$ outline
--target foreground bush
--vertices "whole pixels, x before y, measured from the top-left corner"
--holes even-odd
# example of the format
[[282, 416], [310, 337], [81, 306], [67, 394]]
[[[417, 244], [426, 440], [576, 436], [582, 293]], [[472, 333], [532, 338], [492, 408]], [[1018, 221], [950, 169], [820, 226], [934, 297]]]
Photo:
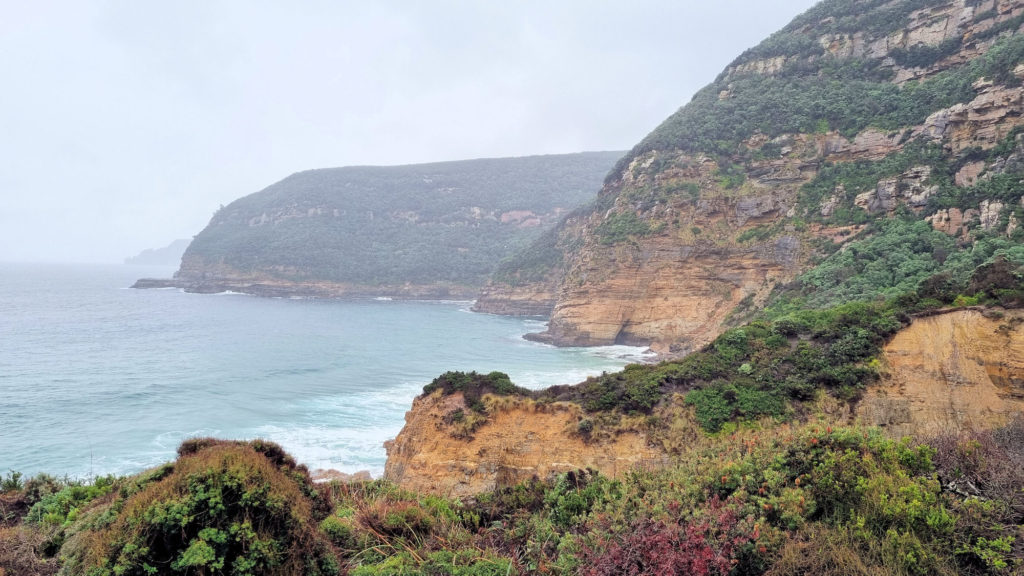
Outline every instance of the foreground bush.
[[275, 445], [258, 442], [249, 443], [204, 441], [183, 445], [181, 458], [151, 478], [143, 477], [138, 484], [124, 483], [118, 495], [83, 519], [87, 528], [71, 537], [64, 550], [66, 574], [82, 574], [87, 576], [173, 574], [224, 574], [309, 575], [336, 574], [339, 570], [329, 544], [318, 530], [309, 476]]

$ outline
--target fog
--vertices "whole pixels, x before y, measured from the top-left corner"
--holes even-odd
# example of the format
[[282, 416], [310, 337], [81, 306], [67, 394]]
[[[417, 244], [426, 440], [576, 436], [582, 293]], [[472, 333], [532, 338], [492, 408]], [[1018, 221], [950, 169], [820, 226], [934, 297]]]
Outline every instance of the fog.
[[628, 149], [708, 83], [734, 58], [814, 4], [811, 0], [782, 0], [699, 2], [686, 0], [473, 2], [469, 1], [291, 2], [194, 0], [181, 2], [0, 0], [4, 16], [0, 21], [0, 195], [0, 261], [120, 262], [126, 256], [197, 234], [217, 208], [300, 170], [343, 165], [390, 165], [471, 158]]

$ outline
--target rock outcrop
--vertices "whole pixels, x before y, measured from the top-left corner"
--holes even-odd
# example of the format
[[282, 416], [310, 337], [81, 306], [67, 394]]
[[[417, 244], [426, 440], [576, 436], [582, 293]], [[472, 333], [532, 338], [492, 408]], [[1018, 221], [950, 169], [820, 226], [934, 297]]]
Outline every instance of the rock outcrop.
[[[637, 467], [660, 468], [671, 462], [673, 456], [699, 445], [700, 430], [683, 395], [675, 394], [649, 416], [629, 417], [611, 413], [587, 413], [573, 402], [543, 402], [521, 397], [484, 396], [487, 416], [466, 429], [470, 412], [461, 393], [444, 396], [438, 391], [415, 399], [399, 437], [386, 444], [388, 458], [384, 477], [407, 489], [464, 498], [536, 477], [543, 480], [571, 470], [591, 468], [613, 477]], [[870, 386], [854, 406], [825, 395], [816, 408], [830, 422], [879, 426], [895, 437], [997, 427], [1024, 413], [1024, 310], [1004, 311], [962, 308], [916, 318], [884, 347], [880, 360], [884, 368], [882, 381]], [[606, 422], [586, 429], [580, 422]]]
[[1024, 413], [1024, 312], [1014, 311], [999, 315], [986, 315], [982, 311], [967, 309], [915, 319], [910, 326], [897, 334], [885, 348], [884, 359], [887, 374], [880, 385], [869, 388], [856, 408], [855, 416], [863, 424], [884, 427], [891, 435], [928, 434], [976, 428], [988, 428], [1004, 424], [1010, 417]]
[[548, 317], [553, 311], [557, 299], [556, 284], [532, 283], [519, 286], [507, 286], [497, 290], [491, 285], [484, 287], [477, 296], [473, 309], [475, 311], [508, 316], [529, 316]]
[[523, 399], [504, 399], [490, 409], [488, 419], [468, 437], [453, 437], [450, 414], [467, 406], [461, 394], [443, 396], [440, 391], [416, 399], [406, 417], [406, 424], [397, 438], [386, 444], [388, 458], [384, 477], [407, 489], [455, 497], [465, 497], [535, 478], [546, 479], [568, 471], [591, 468], [614, 477], [640, 466], [656, 467], [664, 465], [665, 453], [649, 446], [645, 435], [638, 431], [625, 431], [610, 439], [588, 441], [577, 429], [583, 413], [579, 406], [565, 403], [541, 404]]

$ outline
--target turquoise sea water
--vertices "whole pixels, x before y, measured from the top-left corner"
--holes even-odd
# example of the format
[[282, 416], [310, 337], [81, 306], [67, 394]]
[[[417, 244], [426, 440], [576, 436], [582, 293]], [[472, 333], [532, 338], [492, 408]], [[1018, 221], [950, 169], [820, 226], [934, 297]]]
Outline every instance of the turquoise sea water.
[[447, 370], [505, 371], [518, 384], [531, 388], [578, 382], [588, 375], [614, 370], [643, 356], [638, 348], [558, 349], [522, 340], [521, 335], [543, 328], [539, 321], [470, 313], [468, 302], [338, 301], [267, 299], [234, 294], [196, 295], [173, 290], [134, 290], [127, 288], [138, 277], [168, 277], [172, 269], [120, 266], [0, 264], [0, 474], [9, 470], [77, 477], [135, 472], [173, 458], [177, 445], [186, 437], [265, 438], [279, 443], [312, 469], [382, 472], [385, 458], [382, 442], [397, 435], [412, 400], [433, 377]]

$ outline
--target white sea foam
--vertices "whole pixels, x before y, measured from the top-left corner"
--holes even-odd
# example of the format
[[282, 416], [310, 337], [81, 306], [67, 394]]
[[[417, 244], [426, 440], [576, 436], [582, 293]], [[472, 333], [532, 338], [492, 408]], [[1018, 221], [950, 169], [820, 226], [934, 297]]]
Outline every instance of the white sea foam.
[[585, 381], [588, 377], [597, 376], [608, 370], [594, 369], [579, 369], [566, 371], [528, 371], [517, 374], [514, 378], [515, 384], [531, 390], [538, 390], [558, 385], [573, 385]]
[[309, 426], [287, 427], [267, 425], [256, 429], [253, 436], [268, 439], [279, 444], [299, 461], [312, 469], [332, 469], [351, 474], [358, 471], [367, 470], [375, 477], [382, 476], [385, 460], [383, 442], [396, 436], [401, 427], [371, 428], [362, 428], [347, 426]]
[[113, 290], [134, 280], [136, 270], [98, 267], [14, 267], [0, 263], [0, 277], [12, 279], [0, 286], [0, 301], [7, 303], [11, 330], [0, 331], [5, 400], [0, 406], [0, 470], [13, 469], [30, 475], [42, 472], [74, 476], [133, 473], [175, 458], [175, 450], [185, 438], [201, 436], [241, 439], [262, 437], [281, 443], [306, 465], [352, 472], [367, 469], [379, 474], [385, 458], [383, 442], [399, 433], [407, 410], [424, 385], [446, 370], [503, 371], [519, 385], [533, 388], [575, 383], [602, 371], [615, 371], [643, 351], [616, 347], [606, 350], [552, 348], [520, 339], [522, 334], [544, 330], [544, 321], [460, 313], [473, 303], [468, 300], [367, 305], [367, 301], [321, 301], [315, 306], [283, 306], [274, 301], [249, 297], [247, 306], [228, 305], [226, 300], [181, 294], [181, 289], [153, 292]]
[[606, 358], [628, 361], [634, 363], [639, 363], [648, 362], [657, 357], [657, 353], [647, 347], [642, 347], [619, 345], [610, 346], [596, 347], [584, 350], [584, 353]]

